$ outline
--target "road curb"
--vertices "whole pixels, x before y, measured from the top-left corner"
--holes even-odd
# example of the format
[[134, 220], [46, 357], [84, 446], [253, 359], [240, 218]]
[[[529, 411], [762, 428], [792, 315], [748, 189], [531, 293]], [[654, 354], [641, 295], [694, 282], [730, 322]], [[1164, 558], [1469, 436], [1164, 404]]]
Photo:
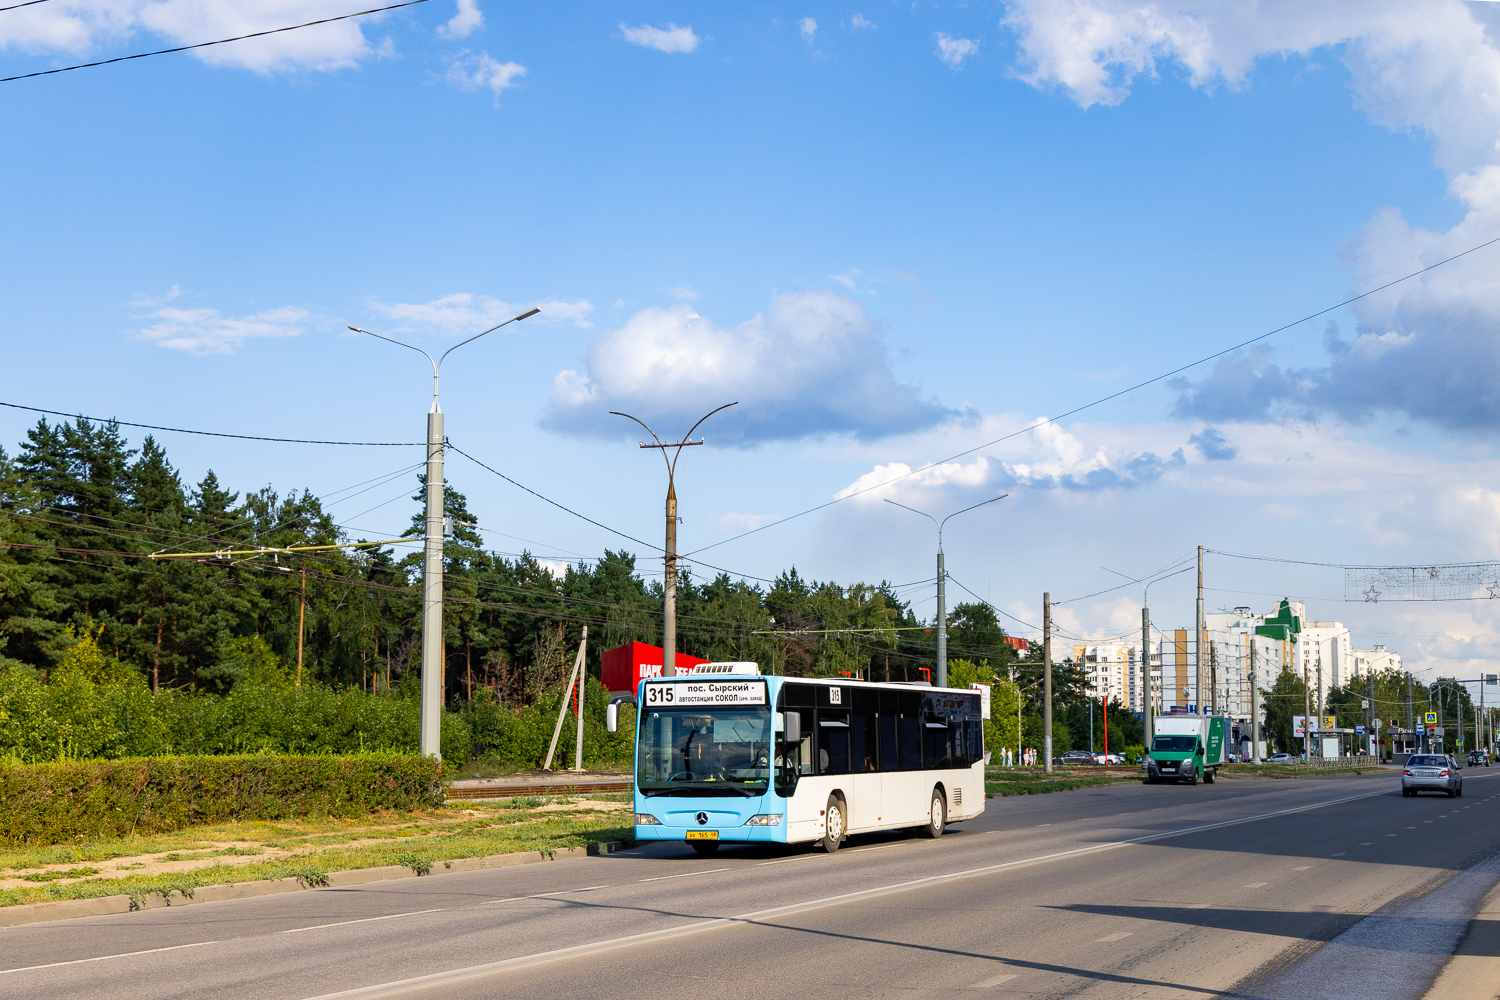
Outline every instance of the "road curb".
[[[248, 898], [321, 888], [341, 888], [395, 879], [423, 877], [409, 867], [399, 865], [349, 870], [328, 873], [325, 884], [312, 885], [297, 876], [199, 887], [188, 897], [177, 891], [134, 897], [122, 894], [88, 899], [55, 901], [0, 908], [0, 928], [94, 916], [110, 915], [168, 907]], [[529, 851], [433, 862], [430, 874], [460, 873], [611, 854], [634, 846], [634, 841], [607, 841], [586, 846], [550, 851]]]

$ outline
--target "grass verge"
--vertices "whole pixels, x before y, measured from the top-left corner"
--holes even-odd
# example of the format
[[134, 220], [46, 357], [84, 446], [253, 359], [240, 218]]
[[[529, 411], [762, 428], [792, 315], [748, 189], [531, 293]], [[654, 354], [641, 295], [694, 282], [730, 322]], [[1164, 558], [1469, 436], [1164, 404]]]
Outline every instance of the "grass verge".
[[[24, 871], [49, 865], [94, 863], [71, 871], [92, 876], [101, 871], [123, 872], [142, 867], [158, 869], [113, 877], [74, 877], [58, 873], [58, 881], [0, 889], [0, 906], [117, 895], [144, 896], [177, 891], [189, 897], [202, 886], [294, 877], [311, 886], [324, 885], [331, 872], [401, 864], [420, 874], [442, 871], [444, 863], [463, 858], [526, 851], [548, 852], [631, 837], [626, 796], [595, 796], [583, 803], [573, 798], [540, 798], [411, 813], [389, 813], [356, 820], [323, 819], [229, 822], [148, 837], [124, 837], [59, 847], [0, 852], [1, 879], [26, 879], [53, 873]], [[227, 857], [256, 856], [256, 860], [230, 864]], [[170, 859], [175, 870], [158, 870]], [[111, 867], [98, 863], [111, 860], [121, 862]]]
[[1056, 772], [1049, 776], [1043, 770], [997, 769], [986, 772], [986, 795], [1002, 796], [1040, 794], [1063, 791], [1136, 780], [1133, 776], [1125, 776], [1114, 774], [1094, 774], [1079, 777], [1079, 771]]

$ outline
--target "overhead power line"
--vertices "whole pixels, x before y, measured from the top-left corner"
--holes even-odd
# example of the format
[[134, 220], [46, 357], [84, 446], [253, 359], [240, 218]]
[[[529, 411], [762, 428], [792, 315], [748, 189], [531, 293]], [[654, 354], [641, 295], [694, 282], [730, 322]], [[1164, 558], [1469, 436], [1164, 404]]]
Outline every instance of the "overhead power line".
[[[455, 446], [449, 441], [444, 446], [463, 456], [486, 470], [548, 504], [606, 531], [658, 552], [665, 552], [664, 548], [637, 538], [595, 520], [533, 490]], [[698, 565], [743, 578], [774, 585], [775, 581], [699, 561]]]
[[1264, 333], [1177, 368], [1049, 418], [1042, 418], [1021, 429], [924, 465], [881, 482], [846, 494], [798, 513], [779, 519], [685, 554], [686, 557], [788, 522], [891, 484], [1030, 432], [1172, 377], [1344, 307], [1500, 242], [1498, 237], [1471, 248]]
[[397, 4], [307, 22], [290, 26], [245, 34], [228, 38], [140, 53], [1, 78], [0, 83], [9, 82], [140, 59], [198, 49], [282, 33], [334, 22], [366, 16], [427, 2], [429, 0], [406, 0]]
[[41, 3], [48, 2], [48, 0], [25, 0], [25, 2], [13, 4], [8, 6], [0, 7], [0, 12], [2, 12], [35, 5]]
[[423, 446], [425, 442], [372, 442], [296, 439], [218, 432], [153, 425], [122, 420], [115, 418], [102, 418], [0, 401], [0, 406], [20, 410], [103, 424], [114, 424], [150, 430], [223, 438], [281, 443], [347, 446], [380, 447], [394, 447]]

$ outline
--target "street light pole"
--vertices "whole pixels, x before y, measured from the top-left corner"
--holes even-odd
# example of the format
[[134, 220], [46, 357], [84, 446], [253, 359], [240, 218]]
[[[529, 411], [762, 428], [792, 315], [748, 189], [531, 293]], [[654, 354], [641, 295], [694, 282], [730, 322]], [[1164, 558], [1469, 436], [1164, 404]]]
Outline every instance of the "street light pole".
[[[641, 449], [660, 449], [668, 472], [668, 488], [665, 506], [666, 515], [663, 626], [663, 677], [675, 677], [676, 649], [676, 554], [677, 500], [675, 492], [675, 467], [683, 447], [702, 445], [705, 440], [691, 441], [691, 433], [712, 415], [737, 404], [733, 402], [714, 409], [696, 422], [680, 442], [663, 443], [651, 428], [638, 418], [619, 411], [608, 412], [633, 420], [650, 433], [656, 444], [639, 443]], [[673, 449], [672, 458], [667, 457], [667, 449]]]
[[425, 350], [380, 334], [350, 325], [350, 331], [366, 334], [423, 353], [433, 367], [433, 396], [427, 419], [423, 584], [423, 613], [420, 724], [420, 752], [426, 756], [441, 758], [441, 724], [444, 648], [443, 638], [444, 442], [444, 417], [439, 404], [439, 377], [441, 364], [452, 351], [511, 323], [526, 319], [541, 312], [534, 308], [453, 345], [436, 359]]
[[1150, 673], [1151, 662], [1150, 643], [1149, 587], [1153, 583], [1188, 571], [1189, 567], [1165, 575], [1143, 580], [1131, 577], [1126, 574], [1101, 566], [1106, 571], [1143, 586], [1142, 622], [1141, 629], [1142, 634], [1143, 706], [1143, 732], [1145, 744], [1148, 753], [1153, 739], [1154, 701]]
[[937, 528], [937, 614], [936, 687], [947, 687], [947, 643], [945, 583], [946, 577], [945, 562], [942, 540], [943, 527], [947, 520], [960, 514], [1005, 498], [1009, 494], [1002, 494], [950, 514], [939, 521], [931, 515], [888, 499], [885, 502], [919, 514], [933, 521]]

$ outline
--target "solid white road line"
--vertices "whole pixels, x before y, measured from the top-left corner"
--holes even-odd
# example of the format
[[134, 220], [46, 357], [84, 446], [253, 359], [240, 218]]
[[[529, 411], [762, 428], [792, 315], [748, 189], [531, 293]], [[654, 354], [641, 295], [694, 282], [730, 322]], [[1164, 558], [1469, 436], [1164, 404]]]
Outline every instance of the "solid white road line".
[[35, 966], [0, 970], [0, 975], [40, 970], [106, 960], [165, 952], [220, 943], [216, 941], [205, 941], [133, 952], [45, 964]]
[[400, 995], [433, 986], [455, 984], [496, 974], [651, 943], [661, 942], [714, 930], [769, 921], [815, 910], [1038, 864], [1170, 839], [1307, 812], [1313, 810], [1391, 793], [1389, 788], [1269, 812], [1152, 834], [912, 880], [725, 917], [697, 921], [668, 929], [623, 936], [489, 963], [323, 995], [310, 1000], [369, 1000]]
[[436, 912], [444, 912], [446, 908], [434, 908], [420, 911], [410, 911], [368, 918], [364, 918], [332, 923], [321, 924], [285, 930], [281, 933], [289, 934], [362, 923], [387, 920], [407, 916]]
[[1108, 943], [1121, 940], [1132, 935], [1134, 932], [1116, 932], [1116, 933], [1097, 939], [1097, 943]]
[[585, 892], [609, 887], [606, 885], [595, 885], [597, 886], [586, 887], [513, 897], [487, 901], [477, 905], [492, 905], [500, 903], [530, 899], [544, 899], [554, 896], [578, 892]]
[[638, 882], [647, 882], [695, 876], [732, 870], [728, 867], [723, 868], [690, 872], [671, 875], [639, 879]]

